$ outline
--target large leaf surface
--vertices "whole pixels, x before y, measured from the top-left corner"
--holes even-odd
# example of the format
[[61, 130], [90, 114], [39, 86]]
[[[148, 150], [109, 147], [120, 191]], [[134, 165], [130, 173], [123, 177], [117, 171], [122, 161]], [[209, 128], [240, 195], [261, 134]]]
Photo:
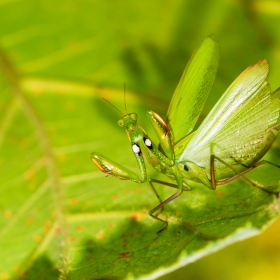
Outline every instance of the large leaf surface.
[[[148, 61], [138, 44], [145, 39], [154, 37], [149, 27], [155, 17], [158, 26], [162, 28], [162, 15], [173, 10], [178, 12], [178, 3], [162, 7], [161, 13], [150, 14], [147, 25], [125, 19], [121, 20], [123, 14], [147, 16], [146, 10], [158, 11], [158, 4], [149, 4], [145, 7], [130, 6], [127, 11], [123, 10], [127, 5], [108, 8], [106, 4], [91, 4], [85, 1], [78, 5], [75, 1], [45, 2], [30, 1], [29, 6], [20, 1], [1, 3], [1, 52], [0, 143], [1, 185], [0, 208], [0, 274], [3, 279], [55, 279], [59, 278], [86, 279], [117, 277], [155, 277], [236, 241], [260, 232], [276, 218], [279, 210], [276, 196], [250, 186], [240, 180], [219, 188], [216, 192], [197, 186], [167, 206], [163, 214], [170, 222], [169, 229], [159, 235], [155, 234], [163, 225], [149, 217], [148, 212], [158, 202], [147, 184], [139, 185], [106, 177], [93, 167], [89, 155], [94, 149], [129, 167], [135, 164], [125, 133], [115, 125], [118, 115], [101, 100], [101, 95], [115, 103], [119, 108], [123, 108], [123, 92], [112, 88], [126, 80], [132, 81], [131, 88], [142, 92], [144, 88], [157, 89], [152, 96], [128, 93], [127, 100], [129, 110], [140, 114], [140, 123], [146, 127], [145, 110], [150, 109], [167, 110], [169, 97], [163, 95], [167, 90], [159, 91], [165, 86], [159, 85], [157, 76], [162, 70], [155, 70], [150, 64], [160, 67], [160, 61]], [[138, 23], [139, 30], [133, 50], [143, 55], [141, 62], [133, 60], [135, 56], [128, 47], [125, 52], [122, 43], [115, 43], [116, 38], [124, 41], [132, 35]], [[113, 20], [108, 23], [103, 13], [118, 20], [120, 30], [124, 29], [128, 22], [135, 24], [120, 36]], [[165, 41], [168, 28], [156, 38], [162, 50], [174, 48]], [[279, 164], [279, 140], [266, 158]], [[159, 185], [159, 195], [167, 198], [173, 191]], [[178, 81], [181, 73], [177, 76], [169, 72], [159, 81], [163, 81], [168, 77]], [[170, 22], [176, 19], [171, 17], [165, 24], [173, 33]], [[159, 176], [149, 169], [149, 176], [154, 177]], [[104, 50], [104, 46], [113, 46], [110, 50]], [[191, 53], [194, 47], [183, 51]], [[151, 54], [155, 51], [147, 45]], [[96, 16], [92, 20], [92, 10]], [[258, 180], [263, 180], [258, 172]], [[276, 171], [269, 168], [273, 175]]]

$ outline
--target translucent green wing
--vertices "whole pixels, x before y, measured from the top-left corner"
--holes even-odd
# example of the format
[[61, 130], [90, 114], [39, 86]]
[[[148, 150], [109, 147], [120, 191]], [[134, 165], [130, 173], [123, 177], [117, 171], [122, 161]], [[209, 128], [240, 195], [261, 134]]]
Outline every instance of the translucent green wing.
[[271, 118], [269, 123], [269, 127], [271, 127], [276, 124], [279, 123], [280, 120], [278, 120], [280, 113], [280, 88], [279, 88], [271, 94], [271, 96], [270, 117]]
[[[279, 114], [279, 93], [271, 94], [269, 85], [266, 80], [269, 72], [269, 66], [267, 60], [260, 60], [246, 69], [229, 87], [205, 119], [188, 143], [180, 157], [178, 162], [191, 161], [206, 169], [210, 169], [210, 155], [214, 154], [228, 163], [233, 164], [235, 157], [243, 162], [247, 162], [255, 156], [261, 145], [267, 129], [276, 122]], [[217, 161], [216, 168], [224, 166]]]
[[167, 123], [176, 143], [192, 131], [195, 124], [199, 116], [214, 82], [217, 70], [219, 58], [219, 45], [215, 37], [211, 35], [205, 39], [201, 45], [192, 56], [186, 67], [178, 85], [172, 98], [167, 115]]

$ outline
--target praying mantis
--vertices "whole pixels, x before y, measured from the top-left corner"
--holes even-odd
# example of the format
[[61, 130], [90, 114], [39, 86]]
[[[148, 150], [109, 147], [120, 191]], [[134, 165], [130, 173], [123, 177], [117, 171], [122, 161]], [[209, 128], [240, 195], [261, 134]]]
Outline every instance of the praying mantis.
[[[153, 111], [148, 111], [147, 116], [156, 134], [159, 144], [154, 143], [138, 122], [138, 117], [136, 113], [130, 113], [122, 114], [122, 118], [118, 121], [118, 125], [126, 131], [139, 168], [138, 174], [102, 155], [96, 152], [91, 153], [91, 159], [98, 169], [105, 173], [122, 180], [130, 180], [137, 183], [144, 183], [147, 179], [145, 162], [149, 163], [155, 170], [167, 176], [173, 183], [152, 179], [148, 180], [159, 201], [159, 205], [149, 211], [149, 215], [165, 225], [158, 233], [166, 229], [169, 222], [159, 217], [165, 205], [177, 198], [185, 191], [191, 191], [190, 182], [196, 182], [214, 191], [218, 185], [226, 184], [240, 177], [245, 179], [254, 186], [259, 187], [243, 175], [265, 163], [280, 168], [280, 166], [262, 159], [279, 134], [279, 125], [278, 120], [280, 108], [280, 88], [271, 93], [270, 87], [267, 81], [269, 66], [267, 59], [260, 60], [250, 66], [238, 76], [221, 97], [196, 131], [193, 130], [214, 82], [219, 62], [219, 44], [214, 36], [210, 35], [202, 43], [192, 56], [185, 69], [173, 96], [165, 119]], [[154, 186], [155, 182], [176, 189], [175, 193], [163, 201], [159, 196]]]

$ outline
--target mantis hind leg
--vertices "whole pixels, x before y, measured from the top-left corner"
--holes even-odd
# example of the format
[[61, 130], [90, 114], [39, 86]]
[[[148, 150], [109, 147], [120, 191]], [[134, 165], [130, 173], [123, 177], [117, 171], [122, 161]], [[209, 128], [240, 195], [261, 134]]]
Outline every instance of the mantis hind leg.
[[[149, 182], [152, 186], [152, 183], [156, 183], [164, 185], [170, 187], [179, 189], [177, 188], [179, 188], [178, 185], [162, 181], [155, 179], [151, 179], [153, 178], [149, 179]], [[188, 189], [184, 187], [183, 186], [183, 191], [188, 191], [191, 189]], [[156, 194], [157, 196], [157, 193]]]
[[[165, 226], [156, 233], [158, 234], [165, 230], [168, 226], [168, 221], [162, 219], [158, 217], [159, 213], [160, 215], [164, 209], [164, 206], [181, 195], [184, 192], [182, 191], [186, 191], [189, 189], [184, 188], [182, 183], [182, 179], [180, 177], [178, 180], [178, 185], [169, 183], [162, 181], [154, 179], [149, 179], [149, 182], [154, 192], [158, 198], [160, 202], [160, 204], [156, 206], [156, 207], [149, 211], [149, 215], [153, 218], [165, 224]], [[153, 183], [157, 183], [174, 188], [177, 188], [178, 190], [177, 192], [168, 198], [166, 200], [162, 201], [153, 185]], [[153, 213], [157, 211], [158, 210], [160, 209], [160, 211], [156, 214]]]
[[[244, 171], [239, 173], [230, 165], [218, 157], [214, 155], [212, 155], [211, 158], [210, 166], [211, 182], [213, 189], [216, 189], [216, 186], [219, 185], [223, 185], [228, 183], [238, 178], [241, 178], [249, 183], [254, 187], [261, 189], [267, 192], [271, 192], [258, 185], [251, 180], [244, 176], [245, 174], [254, 169], [264, 164], [269, 164], [274, 166], [278, 168], [280, 168], [280, 166], [276, 164], [269, 161], [263, 160], [259, 162], [254, 165], [249, 167]], [[237, 174], [227, 179], [222, 181], [216, 182], [215, 176], [214, 161], [215, 159], [219, 160], [221, 162]]]
[[[166, 204], [180, 196], [182, 194], [183, 190], [177, 192], [167, 199], [151, 210], [149, 211], [149, 215], [155, 219], [164, 223], [165, 223], [165, 226], [156, 233], [158, 234], [165, 230], [168, 226], [168, 221], [162, 219], [153, 214], [156, 211], [161, 208], [162, 209], [163, 209], [164, 205], [166, 205]], [[159, 212], [161, 213], [162, 210]]]
[[[170, 187], [178, 189], [179, 188], [178, 185], [162, 181], [156, 179], [152, 179], [152, 178], [148, 180], [151, 187], [153, 191], [157, 197], [160, 203], [160, 206], [163, 202], [154, 186], [153, 182], [154, 183], [156, 183]], [[157, 215], [161, 214], [164, 209], [164, 206], [162, 206], [160, 211], [155, 215], [153, 216], [159, 216]], [[188, 189], [184, 187], [183, 186], [183, 191], [188, 191]], [[159, 209], [160, 207], [155, 210], [155, 211]]]
[[266, 130], [268, 131], [265, 132], [269, 132], [279, 127], [280, 127], [280, 123], [277, 124], [273, 126]]

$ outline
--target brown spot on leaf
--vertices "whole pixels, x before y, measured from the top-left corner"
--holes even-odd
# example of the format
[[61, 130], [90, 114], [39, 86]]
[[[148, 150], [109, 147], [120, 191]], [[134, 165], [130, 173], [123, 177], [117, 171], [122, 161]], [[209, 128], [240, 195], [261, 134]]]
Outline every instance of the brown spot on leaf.
[[76, 237], [70, 237], [70, 241], [73, 242], [77, 241], [76, 240]]
[[123, 252], [119, 254], [119, 259], [122, 259], [129, 260], [129, 252]]
[[118, 199], [118, 195], [117, 194], [113, 194], [112, 197], [113, 200], [117, 200]]
[[6, 280], [4, 279], [8, 279], [8, 274], [4, 273], [1, 274], [1, 279]]
[[79, 200], [77, 198], [73, 198], [72, 200], [71, 198], [71, 204], [74, 205], [78, 204]]
[[82, 232], [83, 231], [83, 227], [81, 226], [77, 226], [76, 229], [77, 232]]
[[99, 232], [94, 236], [98, 239], [105, 239], [106, 238], [104, 234], [104, 230], [99, 230]]
[[110, 229], [114, 228], [114, 224], [112, 223], [110, 223], [109, 226]]
[[60, 227], [56, 227], [55, 230], [55, 234], [59, 234], [61, 232], [61, 228]]
[[32, 169], [30, 169], [26, 171], [23, 176], [25, 180], [27, 180], [31, 178], [35, 173], [36, 172]]
[[48, 221], [45, 221], [44, 226], [45, 232], [48, 232], [50, 229], [51, 225], [51, 221], [50, 220], [46, 220]]
[[125, 235], [124, 237], [123, 235], [123, 248], [126, 248], [128, 245], [128, 240]]
[[34, 240], [38, 243], [39, 243], [43, 240], [42, 236], [38, 235], [34, 235], [36, 236], [33, 236]]
[[129, 217], [133, 220], [134, 220], [138, 221], [143, 219], [143, 215], [141, 213], [137, 213], [132, 215]]
[[223, 196], [224, 193], [222, 191], [218, 191], [217, 194], [217, 196]]
[[8, 219], [12, 217], [13, 213], [11, 212], [13, 211], [8, 210], [4, 211], [4, 214], [5, 218], [9, 218]]
[[28, 217], [26, 222], [27, 222], [28, 225], [32, 224], [34, 222], [34, 218], [32, 217]]
[[137, 194], [141, 194], [142, 190], [139, 188], [135, 190], [136, 195]]
[[25, 272], [21, 272], [20, 275], [21, 278], [26, 278], [27, 276], [26, 272], [24, 271]]
[[274, 210], [275, 208], [275, 204], [271, 204], [269, 207], [270, 210]]

